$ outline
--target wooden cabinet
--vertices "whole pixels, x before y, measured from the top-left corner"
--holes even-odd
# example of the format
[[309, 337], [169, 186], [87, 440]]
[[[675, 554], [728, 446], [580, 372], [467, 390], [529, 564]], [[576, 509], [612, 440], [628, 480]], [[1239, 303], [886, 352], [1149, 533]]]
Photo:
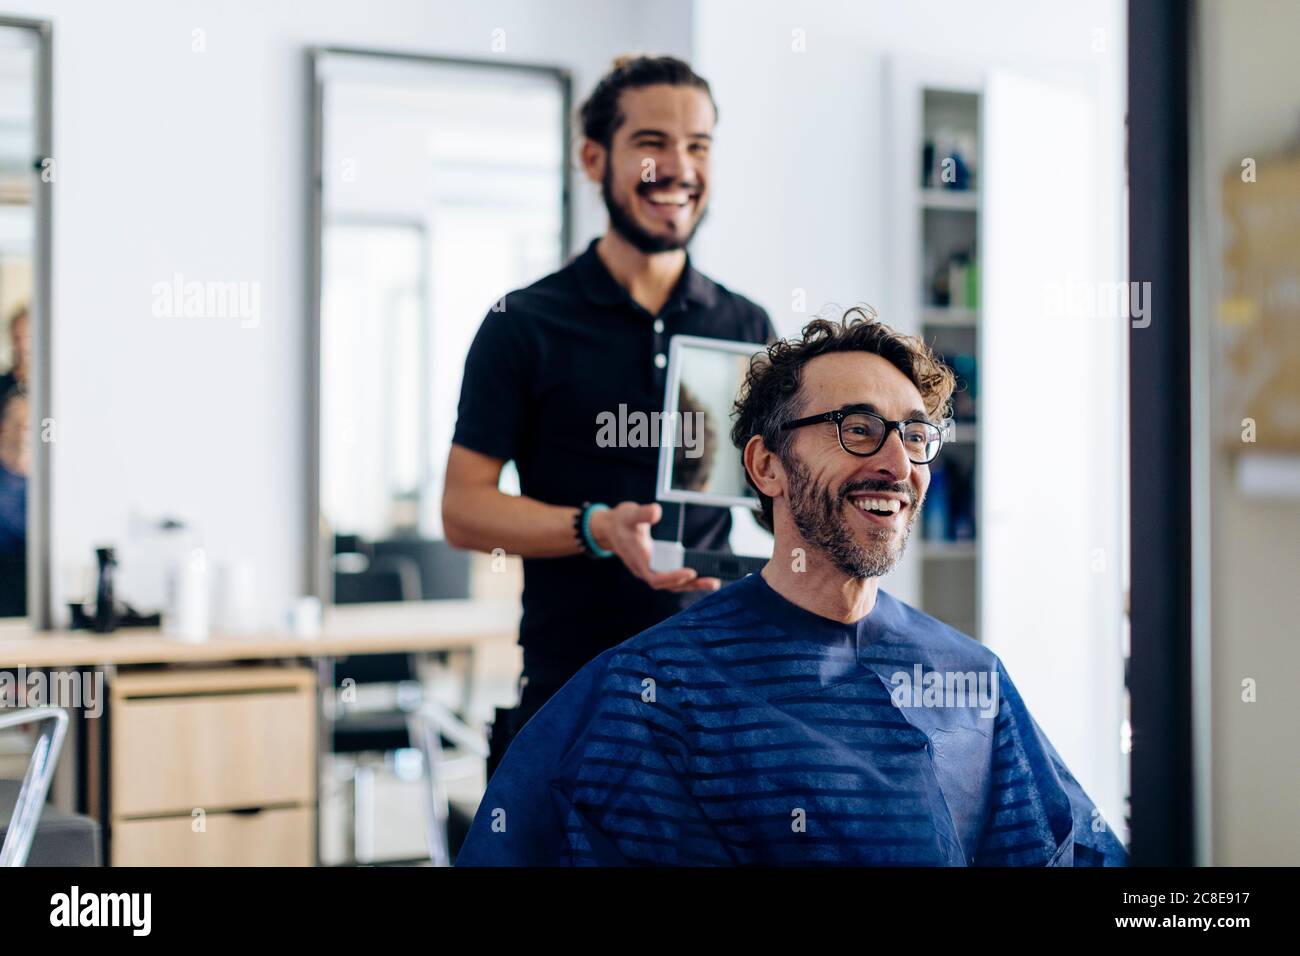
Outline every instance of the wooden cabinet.
[[115, 866], [312, 866], [315, 856], [313, 811], [307, 807], [260, 809], [251, 813], [221, 812], [206, 814], [203, 830], [196, 832], [197, 821], [188, 816], [123, 821], [114, 825], [112, 855]]
[[317, 730], [316, 676], [310, 669], [290, 666], [120, 673], [110, 687], [109, 764], [110, 852], [113, 865], [313, 865], [315, 861]]

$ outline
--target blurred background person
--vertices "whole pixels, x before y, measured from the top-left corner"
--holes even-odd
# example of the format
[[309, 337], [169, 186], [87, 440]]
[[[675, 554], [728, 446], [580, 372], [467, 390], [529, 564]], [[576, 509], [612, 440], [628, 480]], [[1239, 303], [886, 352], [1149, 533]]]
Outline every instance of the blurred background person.
[[30, 316], [27, 308], [24, 304], [14, 312], [8, 323], [8, 334], [10, 338], [11, 352], [10, 368], [0, 375], [0, 395], [4, 395], [18, 387], [28, 388], [30, 371], [31, 341]]
[[0, 396], [0, 618], [26, 615], [27, 482], [30, 465], [30, 439], [28, 425], [28, 403], [26, 393], [20, 389], [11, 387]]

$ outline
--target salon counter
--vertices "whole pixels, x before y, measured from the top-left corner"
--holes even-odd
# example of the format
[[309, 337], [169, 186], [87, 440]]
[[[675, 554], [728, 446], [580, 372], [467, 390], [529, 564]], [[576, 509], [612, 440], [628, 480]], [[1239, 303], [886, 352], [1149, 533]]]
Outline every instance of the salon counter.
[[[106, 636], [80, 631], [41, 632], [13, 625], [0, 627], [0, 676], [23, 670], [40, 678], [46, 670], [65, 671], [58, 689], [85, 698], [68, 704], [74, 717], [53, 795], [56, 805], [94, 818], [101, 827], [104, 861], [116, 865], [311, 865], [320, 862], [320, 767], [330, 745], [329, 705], [320, 691], [332, 677], [332, 659], [388, 653], [453, 657], [465, 662], [466, 707], [469, 686], [489, 673], [510, 677], [518, 672], [517, 603], [449, 600], [405, 604], [353, 605], [328, 608], [319, 635], [310, 638], [276, 631], [243, 635], [213, 634], [208, 640], [192, 643], [166, 637], [157, 629], [125, 629]], [[204, 828], [192, 827], [196, 807], [203, 812]]]
[[516, 603], [448, 600], [401, 604], [339, 606], [327, 610], [319, 636], [302, 637], [286, 632], [269, 631], [239, 635], [213, 634], [203, 642], [188, 642], [166, 637], [157, 628], [123, 629], [104, 636], [85, 631], [36, 631], [22, 626], [0, 627], [0, 668], [77, 667], [146, 664], [172, 664], [293, 658], [309, 658], [381, 653], [420, 653], [515, 641], [520, 612]]

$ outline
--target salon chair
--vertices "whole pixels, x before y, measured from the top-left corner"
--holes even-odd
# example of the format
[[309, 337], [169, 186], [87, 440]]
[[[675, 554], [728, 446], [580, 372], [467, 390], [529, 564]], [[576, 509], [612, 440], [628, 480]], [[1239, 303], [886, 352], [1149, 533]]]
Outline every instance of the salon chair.
[[[480, 768], [487, 752], [477, 756], [479, 739], [454, 712], [426, 699], [414, 656], [403, 654], [378, 654], [344, 658], [335, 662], [331, 751], [347, 774], [346, 783], [348, 829], [345, 840], [347, 863], [368, 862], [357, 822], [374, 819], [369, 784], [400, 750], [416, 748], [423, 758], [426, 830], [429, 858], [436, 866], [448, 863], [471, 824], [474, 807], [464, 807], [447, 797], [446, 783], [474, 771], [474, 759]], [[469, 598], [469, 555], [450, 548], [445, 541], [413, 537], [396, 537], [372, 541], [356, 535], [335, 535], [334, 598], [340, 604]], [[473, 666], [466, 666], [460, 713], [466, 712]], [[365, 708], [347, 703], [343, 690], [359, 705], [364, 695], [383, 699], [381, 704]], [[450, 654], [430, 655], [445, 663]]]
[[[426, 696], [414, 657], [403, 654], [375, 654], [341, 658], [334, 663], [334, 695], [328, 706], [331, 714], [331, 752], [346, 772], [347, 828], [345, 864], [371, 863], [360, 838], [357, 821], [374, 821], [376, 814], [368, 784], [397, 751], [413, 748], [420, 751], [424, 776], [422, 790], [428, 860], [435, 865], [448, 865], [471, 825], [474, 808], [448, 799], [446, 783], [467, 776], [482, 767], [487, 754], [486, 739], [466, 726], [456, 713]], [[380, 706], [363, 708], [355, 705], [367, 688], [378, 690], [384, 701]], [[469, 681], [473, 670], [467, 670], [463, 680]]]
[[377, 558], [374, 547], [371, 543], [355, 535], [338, 535], [335, 539], [333, 586], [333, 599], [335, 604], [383, 603], [421, 600], [422, 596], [420, 569], [417, 563], [404, 556]]
[[470, 558], [468, 553], [451, 548], [444, 540], [399, 536], [371, 541], [356, 535], [339, 534], [334, 537], [334, 599], [337, 604], [371, 603], [469, 598]]

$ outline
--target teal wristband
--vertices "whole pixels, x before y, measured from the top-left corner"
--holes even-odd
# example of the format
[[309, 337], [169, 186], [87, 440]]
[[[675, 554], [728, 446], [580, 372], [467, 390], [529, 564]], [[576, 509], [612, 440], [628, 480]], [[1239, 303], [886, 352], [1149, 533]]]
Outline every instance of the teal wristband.
[[591, 533], [590, 524], [590, 519], [593, 513], [602, 510], [609, 510], [607, 505], [599, 503], [590, 503], [583, 509], [581, 517], [581, 528], [582, 538], [589, 554], [596, 558], [610, 558], [614, 553], [598, 545]]

